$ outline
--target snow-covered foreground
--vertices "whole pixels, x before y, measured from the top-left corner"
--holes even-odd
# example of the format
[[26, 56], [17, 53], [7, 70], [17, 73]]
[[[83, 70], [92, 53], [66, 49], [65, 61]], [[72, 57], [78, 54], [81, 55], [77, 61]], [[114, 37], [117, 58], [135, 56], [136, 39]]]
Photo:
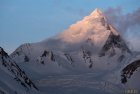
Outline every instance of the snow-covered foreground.
[[122, 86], [116, 85], [110, 82], [102, 80], [102, 79], [101, 75], [92, 73], [88, 73], [84, 74], [69, 75], [65, 75], [57, 76], [59, 75], [53, 76], [49, 76], [45, 79], [43, 79], [36, 81], [37, 86], [38, 86], [42, 94], [124, 94], [124, 88]]

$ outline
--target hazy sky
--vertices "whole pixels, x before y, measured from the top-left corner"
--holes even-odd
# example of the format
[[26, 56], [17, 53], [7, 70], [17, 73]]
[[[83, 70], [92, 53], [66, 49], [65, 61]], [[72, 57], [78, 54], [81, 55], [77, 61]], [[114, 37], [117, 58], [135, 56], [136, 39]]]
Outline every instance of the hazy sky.
[[37, 42], [43, 40], [56, 34], [57, 33], [62, 31], [69, 27], [72, 24], [81, 19], [85, 16], [90, 14], [95, 8], [100, 8], [102, 11], [106, 11], [111, 8], [121, 8], [123, 12], [123, 14], [133, 13], [135, 11], [139, 8], [140, 8], [140, 1], [138, 0], [0, 0], [0, 46], [4, 48], [5, 48], [6, 51], [11, 52], [17, 48], [20, 44], [31, 42]]

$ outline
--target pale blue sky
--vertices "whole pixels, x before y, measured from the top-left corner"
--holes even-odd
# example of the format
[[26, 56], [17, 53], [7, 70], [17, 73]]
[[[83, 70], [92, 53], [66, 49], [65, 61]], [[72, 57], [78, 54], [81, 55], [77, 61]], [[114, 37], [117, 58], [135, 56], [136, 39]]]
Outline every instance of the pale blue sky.
[[6, 51], [11, 52], [17, 48], [20, 44], [31, 42], [37, 42], [43, 40], [56, 34], [57, 33], [62, 31], [69, 27], [72, 24], [81, 19], [85, 16], [92, 12], [95, 8], [99, 8], [104, 11], [109, 8], [115, 8], [120, 7], [122, 8], [124, 13], [130, 13], [139, 8], [140, 8], [140, 5], [139, 0], [0, 0], [0, 46], [4, 48], [5, 48]]

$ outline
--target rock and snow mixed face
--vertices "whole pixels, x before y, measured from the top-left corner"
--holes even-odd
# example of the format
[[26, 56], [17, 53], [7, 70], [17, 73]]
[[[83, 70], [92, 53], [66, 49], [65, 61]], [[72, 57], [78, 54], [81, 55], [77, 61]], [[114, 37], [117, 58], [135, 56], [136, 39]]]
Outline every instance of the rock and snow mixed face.
[[[0, 75], [4, 77], [1, 77], [0, 80], [0, 88], [2, 88], [1, 92], [2, 91], [3, 93], [1, 94], [10, 94], [8, 93], [13, 94], [18, 93], [22, 94], [26, 93], [26, 90], [28, 90], [32, 88], [38, 90], [38, 89], [35, 84], [31, 81], [23, 70], [16, 64], [14, 60], [12, 60], [10, 56], [3, 50], [4, 49], [0, 47]], [[7, 91], [8, 90], [10, 91]]]
[[[35, 64], [45, 64], [43, 65], [47, 67], [42, 67], [43, 70], [39, 72], [43, 72], [45, 68], [47, 74], [47, 72], [49, 72], [53, 71], [54, 73], [60, 70], [59, 72], [63, 71], [71, 71], [75, 70], [80, 71], [88, 71], [96, 69], [97, 70], [111, 70], [120, 66], [120, 62], [125, 62], [131, 54], [131, 52], [125, 43], [125, 42], [119, 33], [112, 25], [108, 24], [106, 18], [102, 12], [98, 9], [94, 10], [89, 16], [84, 17], [81, 21], [79, 21], [75, 24], [72, 25], [66, 30], [57, 35], [56, 36], [38, 43], [30, 44], [25, 44], [19, 47], [16, 51], [11, 54], [11, 56], [14, 60], [22, 63], [27, 62], [29, 62]], [[57, 71], [55, 70], [54, 72], [54, 68], [57, 68]]]

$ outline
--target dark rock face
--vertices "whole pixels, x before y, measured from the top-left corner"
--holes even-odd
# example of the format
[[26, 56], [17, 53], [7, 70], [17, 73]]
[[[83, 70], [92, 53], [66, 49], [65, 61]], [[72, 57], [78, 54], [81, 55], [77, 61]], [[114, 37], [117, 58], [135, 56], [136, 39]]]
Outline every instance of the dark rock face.
[[92, 56], [90, 51], [87, 51], [83, 49], [82, 48], [83, 58], [85, 62], [85, 63], [89, 63], [89, 68], [92, 68], [93, 64], [93, 62], [91, 56]]
[[42, 55], [41, 57], [45, 57], [49, 55], [49, 52], [45, 50]]
[[55, 61], [54, 55], [52, 51], [50, 53], [50, 59], [53, 61]]
[[55, 62], [55, 58], [53, 52], [51, 51], [44, 50], [44, 51], [40, 57], [41, 60], [40, 61], [41, 64], [45, 64], [44, 58], [47, 58], [52, 61]]
[[110, 57], [111, 57], [115, 55], [116, 54], [115, 49], [115, 48], [119, 48], [122, 52], [122, 55], [124, 51], [125, 52], [131, 53], [131, 52], [123, 40], [120, 36], [121, 35], [116, 35], [111, 32], [106, 42], [101, 51], [99, 55], [100, 57], [105, 56], [108, 51], [110, 50], [109, 58]]
[[1, 58], [3, 56], [8, 57], [8, 54], [3, 50], [4, 49], [0, 47], [0, 52]]
[[30, 60], [28, 56], [25, 55], [24, 60], [24, 62], [29, 62], [29, 60]]
[[44, 57], [48, 57], [51, 61], [55, 61], [54, 55], [52, 51], [47, 51], [45, 50], [41, 56], [43, 58]]
[[67, 53], [63, 54], [65, 55], [68, 61], [72, 64], [74, 61], [71, 56]]
[[131, 77], [136, 70], [140, 67], [140, 60], [136, 60], [138, 61], [135, 61], [126, 66], [122, 71], [121, 76], [121, 81], [123, 84], [127, 83], [127, 81], [130, 77], [131, 79]]
[[15, 78], [14, 79], [19, 82], [20, 82], [21, 85], [28, 89], [30, 88], [34, 88], [34, 89], [38, 90], [38, 89], [34, 83], [30, 80], [23, 70], [21, 70], [19, 66], [14, 62], [4, 50], [0, 47], [0, 59], [3, 66], [8, 69], [8, 71], [12, 73], [12, 74]]

